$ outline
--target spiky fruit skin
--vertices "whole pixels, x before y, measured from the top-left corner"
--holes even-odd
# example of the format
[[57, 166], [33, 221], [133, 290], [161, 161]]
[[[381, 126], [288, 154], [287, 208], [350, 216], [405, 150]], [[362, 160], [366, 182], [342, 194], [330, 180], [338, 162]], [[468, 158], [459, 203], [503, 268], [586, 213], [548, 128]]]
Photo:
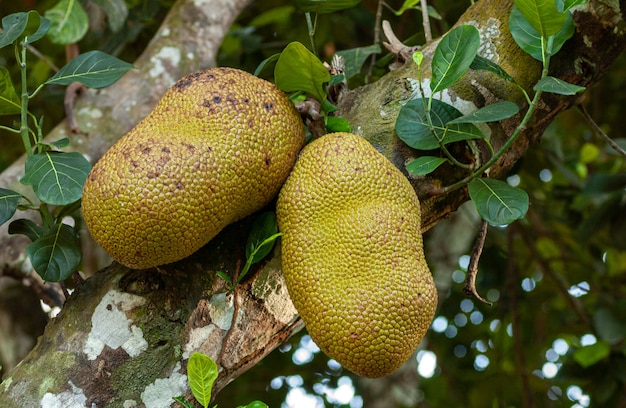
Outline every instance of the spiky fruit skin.
[[190, 255], [208, 242], [227, 225], [257, 211], [274, 198], [288, 175], [305, 140], [305, 133], [301, 119], [289, 98], [271, 83], [239, 70], [227, 68], [215, 68], [191, 74], [174, 83], [147, 117], [109, 149], [93, 168], [84, 186], [82, 202], [83, 215], [87, 226], [94, 238], [113, 259], [131, 268], [143, 269], [174, 262]]
[[305, 147], [281, 190], [277, 204], [277, 218], [282, 237], [282, 265], [289, 293], [312, 338], [325, 353], [356, 374], [366, 377], [382, 377], [396, 370], [409, 358], [424, 336], [433, 318], [437, 302], [436, 288], [424, 257], [420, 224], [420, 208], [418, 199], [408, 180], [382, 155], [363, 138], [347, 133], [336, 133], [323, 136]]

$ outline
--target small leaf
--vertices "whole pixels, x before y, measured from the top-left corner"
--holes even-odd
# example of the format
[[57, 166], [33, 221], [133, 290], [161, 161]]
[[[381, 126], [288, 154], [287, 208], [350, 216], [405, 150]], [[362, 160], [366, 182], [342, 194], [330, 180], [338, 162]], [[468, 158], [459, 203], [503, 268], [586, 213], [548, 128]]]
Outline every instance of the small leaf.
[[55, 141], [51, 142], [50, 141], [50, 146], [54, 147], [58, 149], [62, 149], [68, 146], [69, 146], [70, 142], [69, 138], [62, 138]]
[[324, 84], [330, 81], [330, 74], [319, 59], [306, 48], [305, 46], [298, 42], [291, 42], [282, 52], [276, 64], [274, 72], [275, 84], [282, 90], [287, 93], [301, 91], [310, 95], [321, 102], [326, 99], [326, 92], [324, 89]]
[[16, 92], [11, 79], [9, 71], [4, 67], [0, 65], [0, 115], [4, 115], [19, 114], [21, 111], [21, 102], [19, 97]]
[[26, 252], [30, 259], [34, 269], [45, 281], [63, 281], [78, 269], [81, 259], [82, 253], [79, 242], [72, 227], [65, 224], [59, 224], [26, 247]]
[[528, 210], [529, 200], [527, 193], [523, 190], [511, 186], [505, 182], [499, 180], [484, 178], [479, 178], [471, 181], [468, 185], [468, 190], [470, 197], [474, 203], [478, 212], [484, 220], [493, 225], [506, 225], [511, 223], [518, 219], [523, 218]]
[[603, 341], [599, 341], [594, 344], [582, 347], [578, 349], [573, 353], [573, 357], [576, 362], [584, 368], [591, 366], [604, 359], [608, 357], [610, 353], [610, 348], [609, 344]]
[[296, 4], [302, 11], [307, 12], [322, 14], [330, 13], [346, 9], [351, 8], [357, 5], [362, 0], [296, 0]]
[[510, 117], [518, 113], [519, 108], [514, 102], [504, 101], [485, 106], [467, 115], [455, 119], [447, 123], [448, 125], [458, 123], [479, 123], [496, 122]]
[[344, 132], [351, 133], [351, 127], [348, 121], [344, 118], [340, 117], [328, 116], [326, 119], [326, 132], [329, 133], [340, 132]]
[[513, 77], [510, 76], [504, 69], [494, 62], [486, 58], [479, 55], [476, 56], [470, 65], [470, 68], [474, 70], [485, 70], [491, 72], [495, 74], [501, 78], [506, 80], [512, 83], [516, 83]]
[[555, 0], [514, 0], [515, 5], [528, 22], [540, 36], [547, 38], [555, 34], [560, 31], [566, 19], [566, 14], [558, 12]]
[[556, 0], [557, 10], [560, 12], [566, 12], [572, 8], [579, 5], [586, 4], [588, 0]]
[[14, 215], [16, 211], [18, 206], [22, 199], [22, 195], [18, 193], [8, 189], [0, 188], [0, 225], [5, 223], [7, 221]]
[[74, 82], [79, 82], [90, 88], [102, 88], [110, 85], [119, 79], [122, 75], [133, 67], [132, 64], [125, 62], [103, 52], [95, 50], [77, 56], [64, 66], [52, 77], [44, 83], [47, 84], [68, 85]]
[[422, 66], [421, 65], [424, 59], [424, 54], [420, 51], [416, 51], [412, 54], [412, 58], [418, 67], [418, 68]]
[[244, 406], [240, 406], [237, 408], [268, 408], [268, 405], [260, 401], [256, 400], [257, 401], [253, 401], [248, 404]]
[[276, 53], [278, 54], [274, 54], [267, 58], [262, 61], [257, 67], [254, 72], [254, 76], [259, 76], [261, 73], [269, 64], [276, 63], [276, 62], [280, 56], [280, 53]]
[[426, 175], [432, 172], [442, 164], [448, 160], [440, 157], [428, 156], [421, 156], [409, 163], [406, 167], [408, 171], [414, 174], [419, 175]]
[[211, 399], [211, 393], [213, 385], [218, 376], [218, 368], [216, 363], [209, 357], [201, 353], [194, 352], [188, 361], [187, 372], [190, 388], [197, 401], [205, 408], [207, 408]]
[[216, 275], [229, 284], [232, 284], [232, 281], [230, 276], [226, 273], [222, 271], [218, 271], [217, 270]]
[[580, 86], [572, 84], [551, 76], [547, 76], [538, 81], [533, 88], [536, 91], [540, 91], [553, 93], [563, 95], [574, 95], [583, 91], [587, 88]]
[[33, 242], [40, 238], [44, 234], [43, 228], [31, 220], [27, 219], [19, 219], [10, 223], [8, 230], [9, 234], [20, 234], [26, 236]]
[[452, 124], [446, 128], [446, 123], [463, 115], [453, 106], [436, 99], [432, 99], [431, 112], [431, 118], [434, 129], [430, 129], [422, 99], [418, 98], [410, 101], [401, 108], [395, 124], [395, 129], [399, 138], [412, 148], [420, 150], [432, 150], [440, 147], [440, 143], [445, 145], [449, 143], [478, 138], [482, 138], [482, 134], [474, 125], [465, 123], [459, 124]]
[[79, 1], [73, 0], [60, 0], [55, 6], [45, 12], [45, 17], [49, 19], [51, 23], [51, 27], [49, 32], [49, 36], [52, 42], [56, 44], [65, 45], [80, 41], [86, 33], [89, 27], [89, 19], [83, 7]]
[[42, 17], [35, 11], [31, 11], [14, 13], [3, 17], [2, 22], [3, 32], [0, 32], [0, 48], [10, 44], [19, 39], [26, 37], [29, 44], [33, 43], [44, 36], [48, 30], [51, 22], [46, 18]]
[[195, 408], [195, 405], [192, 403], [188, 401], [182, 396], [176, 396], [178, 397], [173, 397], [173, 400], [183, 405], [184, 408]]
[[272, 246], [267, 245], [261, 249], [262, 244], [270, 237], [274, 235], [278, 232], [278, 228], [276, 220], [276, 216], [274, 212], [263, 212], [256, 219], [249, 234], [246, 246], [246, 258], [248, 259], [252, 258], [250, 262], [251, 264], [259, 261], [270, 253]]
[[473, 25], [461, 25], [449, 32], [439, 43], [435, 51], [432, 62], [432, 80], [430, 86], [432, 94], [449, 87], [464, 75], [474, 59], [480, 44], [480, 38], [478, 30]]
[[373, 54], [378, 54], [382, 51], [379, 45], [369, 45], [371, 46], [360, 47], [342, 51], [338, 51], [337, 54], [343, 57], [345, 62], [345, 71], [344, 73], [346, 78], [351, 78], [361, 72], [361, 68], [367, 59]]
[[[509, 29], [513, 38], [521, 49], [539, 61], [543, 61], [542, 48], [542, 37], [528, 22], [517, 8], [516, 6], [513, 6], [509, 18]], [[550, 46], [546, 51], [551, 55], [556, 54], [562, 47], [565, 42], [574, 35], [575, 27], [571, 14], [567, 12], [565, 22], [560, 31], [554, 35]]]
[[91, 166], [81, 153], [73, 152], [45, 152], [27, 157], [25, 167], [25, 174], [20, 181], [24, 184], [32, 186], [35, 193], [42, 202], [54, 205], [64, 205], [72, 203], [80, 199], [82, 195], [82, 189]]

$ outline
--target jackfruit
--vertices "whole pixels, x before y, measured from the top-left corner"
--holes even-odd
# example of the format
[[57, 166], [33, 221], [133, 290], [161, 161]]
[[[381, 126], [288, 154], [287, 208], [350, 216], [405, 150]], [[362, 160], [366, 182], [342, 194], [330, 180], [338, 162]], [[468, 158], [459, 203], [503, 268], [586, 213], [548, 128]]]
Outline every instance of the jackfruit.
[[424, 256], [420, 226], [420, 205], [413, 188], [399, 170], [363, 138], [347, 133], [336, 133], [323, 136], [305, 147], [279, 194], [277, 205], [277, 220], [282, 236], [282, 265], [289, 294], [311, 337], [325, 353], [356, 374], [366, 377], [382, 377], [394, 371], [406, 362], [423, 338], [433, 318], [437, 302], [436, 288]]
[[287, 96], [271, 83], [240, 70], [228, 68], [216, 68], [193, 73], [179, 80], [168, 90], [149, 115], [108, 150], [92, 169], [83, 188], [82, 209], [86, 225], [95, 239], [113, 259], [131, 268], [143, 269], [174, 262], [190, 255], [209, 241], [227, 225], [257, 211], [274, 199], [292, 167], [305, 139], [304, 127], [300, 116]]

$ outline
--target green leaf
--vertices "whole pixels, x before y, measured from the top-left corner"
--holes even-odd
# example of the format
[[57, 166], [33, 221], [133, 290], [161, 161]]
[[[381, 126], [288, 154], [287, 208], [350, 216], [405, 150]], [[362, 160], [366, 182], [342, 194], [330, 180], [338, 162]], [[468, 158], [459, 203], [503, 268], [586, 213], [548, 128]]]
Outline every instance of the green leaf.
[[600, 338], [604, 341], [609, 344], [615, 345], [621, 342], [626, 336], [626, 327], [622, 319], [618, 318], [612, 311], [606, 308], [599, 308], [593, 315], [593, 323]]
[[9, 234], [20, 234], [26, 236], [33, 242], [40, 238], [44, 234], [43, 228], [31, 220], [27, 219], [19, 219], [10, 223], [8, 230]]
[[22, 195], [18, 193], [8, 189], [0, 188], [0, 225], [5, 223], [8, 220], [14, 215], [16, 211], [18, 206], [22, 199]]
[[296, 0], [296, 4], [302, 11], [320, 14], [330, 13], [346, 9], [351, 8], [357, 5], [362, 0]]
[[69, 146], [70, 142], [69, 138], [62, 138], [55, 141], [49, 143], [49, 145], [58, 149], [61, 149], [66, 147]]
[[373, 54], [377, 54], [381, 52], [381, 49], [379, 45], [369, 45], [371, 46], [360, 47], [342, 51], [336, 53], [344, 58], [345, 66], [345, 71], [344, 73], [346, 78], [351, 78], [359, 73], [364, 62]]
[[91, 0], [96, 4], [106, 13], [108, 23], [110, 27], [113, 32], [118, 32], [123, 28], [125, 23], [128, 16], [128, 8], [126, 5], [124, 0]]
[[259, 76], [261, 73], [266, 67], [267, 66], [272, 63], [276, 63], [281, 54], [277, 53], [278, 54], [274, 54], [269, 57], [265, 59], [259, 64], [254, 72], [254, 76]]
[[29, 44], [33, 43], [44, 36], [50, 27], [50, 21], [46, 18], [42, 17], [35, 11], [14, 13], [6, 16], [2, 19], [3, 32], [0, 32], [0, 48], [10, 44], [19, 39], [26, 37]]
[[576, 350], [573, 354], [573, 357], [576, 362], [584, 368], [586, 368], [593, 365], [609, 356], [610, 352], [610, 348], [609, 344], [603, 341], [599, 341], [591, 345], [585, 346]]
[[197, 401], [205, 408], [207, 408], [211, 399], [211, 393], [213, 385], [218, 376], [218, 368], [216, 363], [209, 357], [201, 353], [194, 352], [189, 359], [187, 369], [187, 373], [190, 387], [193, 394]]
[[470, 65], [470, 68], [474, 70], [483, 70], [491, 72], [495, 74], [501, 78], [506, 80], [512, 83], [516, 83], [513, 77], [510, 76], [504, 69], [494, 62], [486, 58], [479, 55], [476, 56]]
[[77, 42], [83, 38], [89, 27], [89, 19], [81, 3], [77, 0], [60, 0], [55, 6], [45, 12], [44, 16], [51, 21], [51, 26], [48, 34], [52, 42], [56, 44], [65, 45]]
[[44, 83], [47, 84], [68, 85], [74, 82], [79, 82], [90, 88], [102, 88], [110, 85], [119, 79], [122, 75], [133, 67], [132, 64], [125, 62], [103, 52], [95, 50], [79, 55], [64, 66], [52, 77]]
[[418, 69], [420, 68], [422, 63], [424, 59], [424, 54], [420, 51], [416, 51], [412, 54], [412, 58], [415, 63], [418, 67]]
[[470, 197], [474, 203], [479, 214], [485, 220], [493, 225], [506, 225], [511, 223], [518, 219], [523, 218], [528, 210], [529, 200], [527, 193], [521, 189], [513, 187], [505, 182], [499, 180], [484, 178], [479, 178], [471, 181], [468, 185], [468, 190]]
[[583, 91], [587, 88], [580, 86], [572, 84], [551, 76], [547, 76], [538, 81], [533, 88], [536, 91], [540, 91], [553, 93], [563, 95], [574, 95]]
[[26, 252], [30, 259], [34, 269], [45, 281], [63, 281], [78, 269], [81, 259], [82, 253], [79, 242], [73, 228], [65, 224], [59, 224], [26, 247]]
[[185, 408], [195, 408], [195, 405], [192, 403], [188, 401], [182, 396], [176, 396], [178, 397], [173, 397], [173, 400], [181, 404]]
[[291, 5], [287, 5], [270, 8], [269, 10], [261, 12], [258, 16], [254, 17], [248, 24], [248, 26], [253, 27], [261, 27], [266, 26], [272, 24], [285, 24], [289, 22], [295, 10], [295, 7]]
[[586, 4], [588, 0], [556, 0], [556, 4], [558, 12], [566, 12], [572, 8], [579, 5]]
[[346, 119], [341, 117], [327, 116], [326, 121], [325, 127], [327, 133], [344, 132], [351, 133], [351, 127], [349, 123]]
[[54, 205], [64, 205], [72, 203], [80, 199], [82, 195], [82, 189], [91, 166], [81, 153], [73, 152], [45, 152], [27, 157], [25, 165], [25, 174], [20, 181], [24, 184], [32, 186], [35, 193], [42, 202]]
[[278, 228], [276, 220], [276, 216], [274, 212], [269, 211], [260, 214], [256, 219], [249, 234], [246, 246], [246, 258], [251, 259], [250, 264], [255, 263], [259, 261], [269, 254], [273, 245], [264, 244], [267, 239], [278, 233]]
[[439, 43], [435, 51], [432, 62], [432, 78], [430, 86], [432, 93], [440, 91], [449, 87], [457, 81], [468, 69], [475, 57], [480, 43], [480, 38], [478, 30], [473, 25], [461, 25], [450, 31]]
[[268, 408], [268, 405], [260, 401], [256, 400], [257, 401], [253, 401], [248, 404], [244, 406], [238, 406], [238, 408]]
[[518, 113], [519, 108], [515, 103], [508, 101], [499, 102], [485, 106], [467, 115], [465, 115], [448, 122], [448, 125], [458, 123], [479, 123], [496, 122], [510, 117]]
[[440, 147], [440, 143], [445, 145], [449, 143], [472, 139], [482, 138], [482, 134], [474, 125], [465, 123], [459, 124], [452, 124], [446, 128], [446, 123], [463, 115], [453, 106], [433, 98], [430, 112], [433, 126], [433, 130], [430, 129], [422, 99], [418, 98], [410, 101], [401, 108], [395, 124], [395, 129], [399, 138], [412, 148], [422, 150], [432, 150]]
[[408, 171], [416, 175], [426, 175], [432, 172], [442, 164], [448, 160], [440, 157], [428, 156], [421, 156], [409, 163], [408, 163], [406, 167]]
[[232, 281], [230, 275], [222, 271], [218, 271], [217, 270], [216, 275], [229, 284], [233, 285], [232, 284]]
[[301, 91], [310, 95], [321, 102], [326, 99], [326, 92], [324, 88], [324, 84], [330, 81], [330, 74], [319, 59], [306, 48], [305, 46], [298, 42], [291, 42], [282, 52], [275, 66], [274, 75], [276, 85], [282, 90], [287, 93]]
[[541, 36], [546, 39], [560, 31], [566, 19], [566, 14], [558, 12], [555, 0], [514, 0], [515, 5], [528, 22], [533, 28]]
[[[513, 5], [509, 18], [509, 28], [512, 36], [520, 48], [537, 60], [543, 61], [542, 50], [542, 37], [528, 22], [517, 8]], [[551, 55], [556, 54], [567, 40], [574, 34], [575, 28], [571, 14], [567, 12], [565, 22], [560, 31], [555, 34], [550, 45], [546, 50]]]
[[21, 102], [20, 98], [16, 92], [11, 79], [9, 71], [4, 66], [0, 66], [0, 115], [6, 115], [19, 114], [21, 111]]

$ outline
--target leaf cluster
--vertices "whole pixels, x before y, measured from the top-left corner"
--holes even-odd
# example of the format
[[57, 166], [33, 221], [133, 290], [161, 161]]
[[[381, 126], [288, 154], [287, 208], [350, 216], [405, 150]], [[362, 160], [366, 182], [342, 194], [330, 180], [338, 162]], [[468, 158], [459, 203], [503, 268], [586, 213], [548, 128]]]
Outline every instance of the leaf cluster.
[[[54, 41], [67, 41], [67, 32], [76, 29], [70, 18], [62, 24], [56, 19], [60, 10], [70, 7], [83, 7], [77, 2], [60, 1], [44, 18], [35, 11], [14, 13], [3, 18], [2, 25], [4, 31], [0, 33], [0, 47], [13, 46], [17, 63], [21, 71], [21, 83], [17, 91], [6, 67], [0, 67], [0, 115], [20, 115], [19, 125], [15, 127], [1, 126], [4, 130], [20, 134], [27, 157], [21, 183], [31, 188], [36, 199], [9, 189], [0, 188], [0, 223], [6, 222], [12, 218], [17, 210], [32, 210], [41, 213], [42, 225], [27, 219], [14, 220], [9, 226], [9, 233], [26, 235], [32, 242], [26, 251], [36, 272], [46, 281], [62, 281], [78, 269], [82, 256], [77, 234], [73, 225], [68, 224], [68, 218], [79, 208], [83, 185], [91, 168], [90, 163], [80, 153], [60, 151], [69, 145], [69, 139], [65, 138], [49, 143], [44, 142], [42, 132], [43, 117], [37, 118], [28, 111], [29, 102], [45, 85], [67, 85], [76, 82], [92, 88], [107, 87], [133, 66], [101, 51], [91, 51], [77, 56], [30, 93], [26, 81], [28, 73], [27, 55], [28, 47], [48, 34]], [[72, 17], [77, 9], [71, 8], [67, 16]]]

